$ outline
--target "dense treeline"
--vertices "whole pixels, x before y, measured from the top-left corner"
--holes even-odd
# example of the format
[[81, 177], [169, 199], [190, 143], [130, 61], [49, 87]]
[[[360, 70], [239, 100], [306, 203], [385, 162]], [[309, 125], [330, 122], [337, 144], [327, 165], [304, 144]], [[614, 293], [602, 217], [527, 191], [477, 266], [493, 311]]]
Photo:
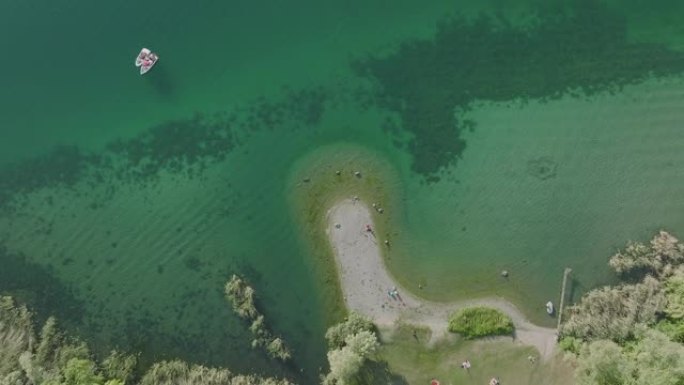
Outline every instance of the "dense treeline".
[[561, 329], [560, 347], [578, 356], [577, 380], [580, 385], [662, 384], [684, 385], [684, 292], [684, 245], [667, 232], [661, 231], [648, 244], [630, 243], [611, 258], [609, 264], [630, 283], [596, 289], [586, 294], [578, 304], [568, 309], [570, 316]]
[[35, 333], [32, 316], [25, 306], [18, 305], [9, 297], [0, 297], [0, 385], [123, 385], [127, 384], [158, 385], [292, 385], [289, 381], [249, 375], [236, 375], [224, 368], [209, 368], [199, 365], [191, 365], [181, 361], [165, 361], [154, 364], [140, 379], [136, 374], [140, 371], [136, 356], [114, 351], [106, 358], [100, 362], [96, 362], [85, 343], [69, 336], [59, 330], [56, 319], [51, 317], [46, 321], [38, 334]]
[[251, 323], [249, 328], [253, 335], [252, 347], [264, 347], [271, 357], [286, 361], [291, 358], [291, 352], [282, 339], [273, 335], [266, 326], [263, 315], [256, 309], [255, 302], [255, 291], [241, 278], [234, 274], [225, 286], [225, 294], [227, 299], [232, 303], [234, 311], [242, 318], [247, 320]]

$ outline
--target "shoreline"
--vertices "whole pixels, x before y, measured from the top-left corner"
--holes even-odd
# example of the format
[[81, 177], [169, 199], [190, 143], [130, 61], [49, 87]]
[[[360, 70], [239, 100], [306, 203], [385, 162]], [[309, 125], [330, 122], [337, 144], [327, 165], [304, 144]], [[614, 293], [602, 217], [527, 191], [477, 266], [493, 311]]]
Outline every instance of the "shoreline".
[[[366, 231], [366, 225], [374, 226], [371, 211], [364, 202], [345, 199], [336, 203], [327, 213], [327, 235], [333, 250], [344, 301], [347, 308], [367, 317], [380, 327], [391, 327], [398, 322], [430, 327], [433, 341], [447, 337], [448, 316], [454, 311], [464, 307], [475, 306], [485, 306], [497, 309], [511, 317], [515, 326], [514, 339], [522, 344], [535, 347], [543, 361], [549, 359], [553, 354], [556, 341], [556, 329], [534, 326], [511, 302], [499, 297], [494, 297], [442, 303], [434, 302], [419, 298], [404, 288], [392, 278], [384, 264], [382, 254], [383, 240], [377, 238], [370, 232]], [[392, 288], [397, 288], [399, 294], [397, 299], [391, 298], [388, 293]]]

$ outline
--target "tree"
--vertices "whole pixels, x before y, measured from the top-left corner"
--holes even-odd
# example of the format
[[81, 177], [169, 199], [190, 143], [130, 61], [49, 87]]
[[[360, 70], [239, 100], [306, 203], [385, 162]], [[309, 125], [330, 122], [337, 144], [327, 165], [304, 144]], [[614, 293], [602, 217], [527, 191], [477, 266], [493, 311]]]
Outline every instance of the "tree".
[[[368, 357], [376, 351], [378, 344], [377, 336], [373, 330], [373, 324], [364, 318], [353, 312], [345, 322], [331, 327], [325, 335], [328, 340], [331, 348], [327, 355], [330, 367], [330, 371], [325, 377], [323, 381], [324, 385], [346, 385], [359, 371]], [[343, 342], [340, 345], [338, 340], [344, 336]]]
[[363, 363], [364, 359], [349, 347], [343, 347], [343, 348], [330, 350], [327, 355], [330, 367], [330, 372], [325, 378], [324, 385], [346, 385], [353, 376], [357, 374]]
[[632, 370], [631, 363], [622, 353], [622, 349], [612, 341], [600, 340], [586, 345], [582, 350], [578, 358], [578, 366], [576, 370], [577, 385], [619, 385], [628, 384], [629, 374]]
[[344, 322], [340, 323], [329, 328], [326, 333], [325, 337], [330, 348], [339, 348], [345, 345], [346, 339], [350, 336], [358, 333], [362, 331], [374, 331], [374, 326], [372, 322], [355, 312], [351, 312]]
[[26, 307], [16, 305], [12, 298], [2, 296], [0, 299], [0, 379], [20, 369], [18, 359], [21, 354], [29, 349], [31, 342], [34, 338], [33, 333], [31, 316]]
[[35, 354], [35, 359], [37, 364], [44, 367], [53, 367], [57, 359], [59, 349], [62, 343], [62, 336], [57, 327], [57, 323], [55, 317], [49, 317], [43, 326], [40, 333], [40, 341]]
[[626, 354], [632, 362], [631, 366], [633, 378], [629, 384], [684, 385], [684, 346], [680, 344], [670, 341], [666, 335], [654, 330], [647, 330], [632, 350], [628, 350]]
[[95, 364], [92, 360], [77, 358], [72, 358], [67, 362], [66, 367], [63, 368], [63, 381], [61, 385], [101, 385], [103, 382], [103, 377], [97, 374]]
[[363, 330], [346, 338], [346, 347], [349, 347], [353, 352], [357, 354], [364, 359], [368, 357], [376, 351], [378, 346], [378, 341], [375, 333], [367, 330]]
[[90, 353], [88, 348], [85, 342], [77, 340], [70, 340], [62, 343], [62, 345], [58, 347], [57, 352], [57, 356], [56, 360], [53, 364], [55, 368], [61, 368], [66, 367], [69, 361], [73, 359], [90, 360]]
[[133, 377], [133, 373], [137, 365], [137, 356], [125, 354], [114, 350], [110, 352], [109, 356], [102, 361], [102, 367], [104, 375], [108, 378], [120, 380], [125, 383], [130, 381]]
[[665, 291], [667, 300], [667, 304], [665, 308], [665, 312], [670, 319], [676, 320], [680, 320], [684, 319], [684, 270], [678, 269], [676, 273], [667, 280], [665, 284]]

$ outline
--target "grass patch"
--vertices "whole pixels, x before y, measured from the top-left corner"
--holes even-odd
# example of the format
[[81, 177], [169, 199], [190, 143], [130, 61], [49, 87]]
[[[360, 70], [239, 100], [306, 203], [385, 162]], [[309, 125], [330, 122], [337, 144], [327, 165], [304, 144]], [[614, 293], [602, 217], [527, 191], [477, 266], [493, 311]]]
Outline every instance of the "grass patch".
[[[575, 385], [572, 365], [560, 355], [543, 362], [539, 358], [539, 354], [533, 347], [523, 346], [508, 338], [500, 338], [468, 340], [452, 335], [447, 338], [430, 345], [430, 330], [416, 329], [407, 325], [403, 325], [383, 342], [377, 354], [378, 361], [390, 376], [393, 385], [429, 385], [432, 378], [438, 379], [443, 385], [476, 384], [488, 384], [492, 377], [497, 376], [504, 385], [536, 385], [540, 384]], [[473, 366], [467, 371], [459, 367], [466, 358]], [[391, 382], [385, 381], [365, 383], [387, 384]], [[528, 359], [529, 355], [537, 358], [533, 363]]]
[[513, 333], [514, 329], [513, 323], [510, 317], [498, 310], [485, 307], [472, 307], [458, 310], [450, 316], [448, 330], [453, 333], [458, 333], [467, 338], [475, 338], [487, 336], [505, 335], [509, 335]]

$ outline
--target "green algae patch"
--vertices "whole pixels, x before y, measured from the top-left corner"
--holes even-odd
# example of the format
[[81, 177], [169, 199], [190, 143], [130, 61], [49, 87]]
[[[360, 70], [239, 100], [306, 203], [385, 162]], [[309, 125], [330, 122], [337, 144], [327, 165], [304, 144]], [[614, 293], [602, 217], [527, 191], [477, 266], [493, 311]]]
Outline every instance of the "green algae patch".
[[462, 309], [452, 314], [449, 319], [448, 331], [460, 334], [466, 338], [475, 338], [488, 336], [507, 335], [511, 335], [514, 330], [513, 322], [509, 316], [498, 310], [485, 307], [472, 307]]
[[398, 173], [387, 160], [377, 153], [362, 146], [348, 143], [340, 143], [322, 147], [311, 152], [298, 160], [292, 168], [287, 187], [290, 203], [296, 223], [300, 226], [301, 241], [311, 253], [311, 269], [317, 278], [320, 289], [318, 294], [326, 310], [326, 323], [333, 324], [343, 320], [346, 313], [333, 251], [327, 236], [327, 213], [338, 201], [356, 198], [375, 208], [372, 214], [376, 233], [380, 239], [387, 240], [392, 244], [391, 222], [399, 216], [401, 193]]

